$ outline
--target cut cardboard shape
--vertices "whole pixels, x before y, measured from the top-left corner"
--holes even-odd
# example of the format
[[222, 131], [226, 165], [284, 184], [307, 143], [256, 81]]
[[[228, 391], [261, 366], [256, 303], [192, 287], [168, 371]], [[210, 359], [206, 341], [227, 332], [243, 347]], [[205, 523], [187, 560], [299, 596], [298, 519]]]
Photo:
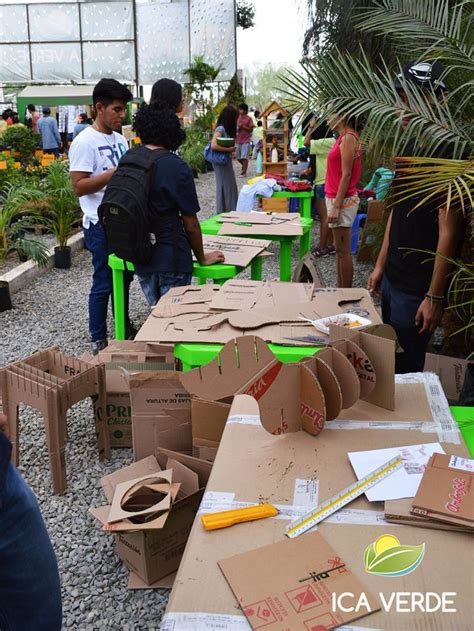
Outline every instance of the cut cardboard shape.
[[396, 334], [387, 324], [369, 328], [367, 331], [353, 331], [347, 330], [342, 327], [330, 327], [330, 335], [331, 343], [344, 338], [350, 340], [363, 350], [375, 373], [370, 373], [364, 361], [360, 360], [359, 355], [350, 357], [355, 366], [360, 378], [367, 384], [371, 383], [371, 375], [376, 374], [375, 382], [369, 390], [364, 390], [361, 381], [361, 398], [373, 404], [394, 411], [395, 401], [395, 387], [394, 382], [395, 366]]
[[225, 236], [215, 236], [203, 235], [203, 245], [204, 253], [209, 253], [216, 250], [223, 252], [225, 259], [225, 263], [241, 267], [246, 267], [270, 245], [270, 241], [259, 239], [249, 239]]
[[234, 223], [239, 222], [255, 224], [271, 224], [271, 215], [266, 213], [257, 212], [247, 213], [236, 211], [231, 211], [226, 213], [221, 213], [217, 219], [219, 223]]
[[310, 369], [313, 374], [317, 377], [323, 391], [326, 405], [326, 420], [328, 421], [338, 417], [342, 408], [342, 389], [346, 384], [340, 384], [335, 374], [330, 365], [320, 358], [319, 353], [311, 357], [301, 361], [301, 363]]
[[[255, 293], [247, 304], [254, 303], [250, 310], [238, 309], [240, 303], [238, 299], [251, 290], [257, 292], [259, 288], [259, 281], [242, 281], [233, 279], [227, 287], [233, 287], [233, 292], [225, 290], [227, 283], [223, 286], [222, 296], [218, 287], [211, 295], [194, 292], [193, 296], [201, 296], [196, 302], [190, 301], [182, 313], [167, 310], [182, 305], [183, 294], [162, 297], [155, 310], [137, 334], [136, 340], [158, 342], [164, 340], [168, 343], [225, 343], [235, 338], [249, 333], [245, 326], [258, 326], [258, 336], [268, 342], [287, 345], [319, 345], [328, 341], [328, 337], [318, 333], [312, 324], [300, 318], [315, 319], [348, 311], [360, 313], [375, 323], [380, 323], [380, 318], [368, 292], [362, 289], [318, 289], [313, 293], [314, 286], [302, 283], [277, 283], [261, 282], [258, 297]], [[243, 311], [249, 314], [247, 320], [244, 314], [234, 315], [229, 318], [244, 317], [244, 321], [238, 321], [239, 328], [232, 326], [225, 313]], [[264, 310], [265, 321], [270, 323], [261, 325], [250, 313]], [[212, 303], [219, 307], [218, 311], [209, 307]], [[178, 288], [183, 291], [187, 288]]]
[[333, 347], [327, 347], [318, 352], [319, 359], [324, 361], [332, 370], [341, 386], [342, 408], [345, 409], [352, 407], [357, 402], [360, 397], [360, 382], [353, 366], [344, 353]]
[[111, 508], [108, 519], [109, 524], [115, 522], [125, 519], [130, 519], [135, 517], [148, 515], [168, 510], [170, 506], [170, 488], [168, 488], [168, 492], [164, 498], [152, 506], [141, 511], [126, 511], [123, 507], [127, 500], [135, 491], [144, 486], [145, 482], [154, 484], [159, 483], [163, 480], [167, 481], [170, 486], [172, 474], [170, 470], [151, 475], [142, 476], [117, 485], [115, 490]]
[[259, 213], [244, 213], [231, 216], [227, 215], [219, 218], [222, 225], [219, 231], [219, 235], [232, 235], [251, 236], [257, 234], [264, 236], [300, 236], [303, 232], [299, 215], [294, 213], [279, 213], [278, 216], [269, 215], [269, 221], [264, 221], [261, 217]]
[[197, 473], [199, 481], [200, 488], [204, 488], [206, 485], [212, 469], [212, 464], [197, 458], [185, 454], [174, 452], [168, 449], [158, 448], [156, 452], [156, 459], [161, 466], [166, 466], [169, 458], [173, 459], [184, 465], [193, 471]]
[[[352, 572], [338, 552], [331, 547], [319, 532], [311, 532], [302, 537], [280, 541], [219, 561], [219, 565], [253, 630], [266, 626], [277, 631], [303, 629], [330, 629], [363, 617], [381, 609], [377, 600], [362, 582]], [[351, 612], [333, 611], [333, 599], [351, 592], [356, 603], [364, 593], [367, 605], [357, 613]]]
[[24, 403], [40, 411], [44, 419], [51, 474], [54, 493], [63, 494], [67, 489], [65, 447], [67, 439], [67, 410], [82, 399], [91, 396], [93, 403], [99, 460], [110, 457], [110, 445], [105, 418], [105, 372], [103, 366], [94, 366], [86, 362], [69, 356], [60, 351], [58, 347], [53, 347], [6, 366], [0, 370], [0, 392], [4, 414], [7, 418], [9, 437], [13, 445], [12, 460], [17, 465], [19, 460], [18, 448], [19, 442], [19, 404]]
[[346, 355], [351, 362], [356, 372], [360, 385], [360, 398], [366, 398], [372, 392], [375, 387], [377, 377], [373, 366], [368, 357], [360, 347], [352, 341], [345, 339], [341, 339], [332, 343], [332, 346]]
[[191, 401], [191, 412], [192, 434], [193, 452], [196, 456], [212, 462], [214, 459], [223, 433], [230, 409], [230, 404], [228, 403], [204, 400], [194, 397]]
[[302, 429], [316, 436], [322, 430], [326, 415], [325, 401], [323, 391], [316, 377], [308, 368], [301, 364], [283, 364], [277, 360], [266, 344], [258, 337], [246, 336], [232, 341], [226, 344], [217, 358], [206, 366], [181, 374], [181, 382], [188, 391], [202, 399], [223, 400], [236, 394], [247, 394], [258, 400], [262, 424], [270, 433], [277, 434], [298, 431]]

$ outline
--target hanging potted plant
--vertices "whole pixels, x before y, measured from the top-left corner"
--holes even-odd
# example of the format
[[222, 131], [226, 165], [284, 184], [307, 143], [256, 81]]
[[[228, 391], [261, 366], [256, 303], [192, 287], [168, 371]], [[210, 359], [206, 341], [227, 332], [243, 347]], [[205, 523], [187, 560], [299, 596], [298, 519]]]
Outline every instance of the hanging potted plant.
[[42, 199], [41, 204], [44, 214], [42, 222], [50, 233], [56, 237], [58, 244], [54, 250], [54, 264], [57, 269], [69, 269], [71, 265], [71, 250], [67, 242], [80, 218], [78, 202], [72, 188], [66, 161], [55, 161], [47, 167], [47, 174], [43, 181]]
[[[48, 251], [46, 246], [41, 242], [34, 239], [25, 238], [25, 229], [32, 226], [38, 222], [38, 210], [32, 207], [32, 199], [39, 200], [40, 194], [23, 183], [10, 183], [5, 186], [0, 195], [0, 270], [5, 259], [10, 253], [15, 252], [22, 258], [30, 259], [40, 265], [46, 265], [48, 258]], [[12, 308], [8, 283], [1, 281], [0, 286], [0, 312]]]

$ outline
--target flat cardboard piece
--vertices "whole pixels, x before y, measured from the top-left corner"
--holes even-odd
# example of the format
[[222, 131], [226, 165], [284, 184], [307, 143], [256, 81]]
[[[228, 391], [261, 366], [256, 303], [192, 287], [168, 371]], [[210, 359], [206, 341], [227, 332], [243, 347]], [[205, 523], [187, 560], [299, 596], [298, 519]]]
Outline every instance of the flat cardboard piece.
[[302, 235], [302, 229], [299, 214], [291, 213], [280, 213], [277, 215], [269, 215], [262, 213], [240, 213], [236, 211], [231, 213], [225, 213], [217, 219], [223, 224], [219, 231], [219, 235], [251, 235], [256, 234], [274, 236], [278, 235], [283, 236], [298, 236]]
[[235, 265], [241, 267], [247, 267], [255, 257], [260, 255], [270, 244], [270, 241], [253, 239], [248, 239], [235, 237], [217, 236], [203, 235], [203, 245], [204, 253], [209, 253], [213, 251], [220, 251], [225, 255], [225, 264]]
[[[388, 612], [382, 610], [356, 623], [358, 627], [391, 631], [454, 631], [471, 628], [473, 600], [471, 586], [465, 578], [471, 574], [473, 561], [472, 542], [469, 534], [387, 524], [383, 520], [383, 504], [371, 504], [361, 496], [338, 514], [337, 521], [331, 518], [318, 525], [318, 530], [364, 585], [375, 595], [382, 591], [387, 601], [393, 592], [456, 592], [455, 600], [456, 614], [437, 612], [427, 613], [415, 608], [414, 613], [397, 613], [394, 605]], [[233, 422], [226, 425], [222, 439], [207, 487], [206, 498], [214, 494], [214, 502], [208, 510], [223, 510], [219, 497], [230, 498], [236, 502], [251, 502], [268, 501], [274, 504], [293, 505], [308, 500], [307, 508], [330, 497], [353, 482], [355, 477], [347, 456], [347, 451], [402, 445], [413, 443], [438, 440], [437, 433], [408, 430], [378, 429], [361, 429], [323, 431], [316, 440], [304, 432], [298, 432], [279, 437], [270, 435], [259, 425]], [[199, 520], [195, 522], [179, 569], [176, 583], [171, 593], [164, 622], [185, 621], [199, 629], [204, 615], [209, 614], [209, 625], [224, 615], [245, 619], [236, 599], [217, 564], [219, 560], [282, 540], [288, 520], [278, 518], [239, 524], [231, 528], [206, 533]], [[364, 550], [384, 533], [393, 533], [406, 545], [426, 544], [426, 553], [422, 563], [413, 573], [394, 578], [375, 576], [365, 572], [363, 562]], [[258, 406], [252, 398], [239, 396], [234, 399], [231, 416], [243, 418], [258, 414]], [[450, 453], [468, 455], [464, 445], [443, 444]], [[302, 486], [308, 493], [303, 497], [299, 494], [297, 480], [306, 481]], [[396, 384], [397, 395], [402, 397], [406, 384]], [[201, 588], [203, 575], [206, 582], [206, 589]], [[202, 615], [199, 619], [192, 618], [197, 611]], [[376, 408], [377, 413], [386, 414], [382, 408]], [[456, 559], [456, 563], [448, 563], [445, 559]], [[348, 600], [346, 604], [356, 606], [354, 601]]]
[[412, 502], [412, 513], [433, 519], [464, 526], [474, 529], [474, 460], [465, 459], [450, 455], [436, 453], [431, 456], [420, 483], [417, 493]]
[[222, 284], [220, 291], [212, 298], [211, 309], [224, 311], [233, 310], [244, 311], [252, 309], [278, 308], [279, 309], [291, 304], [309, 303], [312, 297], [313, 289], [312, 284], [251, 281], [238, 279], [231, 279]]
[[277, 360], [267, 346], [260, 338], [249, 336], [238, 338], [226, 344], [216, 359], [208, 365], [181, 374], [181, 381], [186, 390], [203, 399], [221, 400], [233, 396], [234, 393], [249, 394], [258, 401], [263, 426], [270, 432], [276, 434], [298, 431], [302, 429], [314, 435], [318, 434], [323, 428], [326, 415], [325, 400], [322, 389], [316, 377], [310, 369], [301, 364], [283, 364]]
[[[378, 601], [352, 572], [338, 552], [329, 545], [320, 533], [312, 532], [302, 537], [288, 539], [218, 561], [219, 565], [253, 629], [267, 628], [272, 631], [286, 631], [290, 629], [332, 629], [381, 609]], [[344, 592], [351, 592], [358, 601], [363, 591], [367, 598], [369, 612], [365, 608], [363, 613], [334, 613], [332, 607], [333, 593], [338, 597]]]
[[267, 224], [267, 225], [271, 223], [271, 215], [267, 213], [257, 212], [246, 213], [237, 211], [230, 211], [232, 212], [221, 213], [217, 219], [218, 223], [237, 223], [239, 222], [255, 224]]
[[[369, 360], [370, 367], [358, 355], [346, 353], [356, 369], [361, 380], [361, 398], [373, 404], [394, 411], [395, 403], [395, 389], [394, 385], [395, 365], [395, 343], [393, 339], [395, 333], [388, 325], [372, 327], [366, 331], [352, 331], [345, 328], [330, 325], [330, 339], [333, 344], [337, 344], [336, 340], [347, 339], [355, 343], [365, 354]], [[371, 380], [375, 374], [375, 383]]]
[[457, 532], [472, 532], [472, 529], [466, 526], [459, 526], [452, 523], [446, 523], [442, 521], [432, 519], [411, 513], [413, 498], [405, 498], [407, 499], [387, 500], [384, 504], [384, 514], [386, 522], [405, 525], [410, 525], [423, 528], [427, 528], [443, 530], [451, 530]]

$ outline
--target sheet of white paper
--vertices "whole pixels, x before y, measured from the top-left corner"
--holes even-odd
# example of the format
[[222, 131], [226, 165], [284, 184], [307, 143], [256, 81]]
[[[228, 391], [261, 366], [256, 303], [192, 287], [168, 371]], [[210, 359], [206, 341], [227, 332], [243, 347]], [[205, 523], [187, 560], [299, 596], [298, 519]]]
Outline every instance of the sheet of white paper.
[[427, 463], [433, 453], [445, 453], [442, 447], [439, 443], [424, 444], [366, 451], [352, 452], [348, 453], [351, 464], [359, 480], [394, 457], [401, 456], [404, 464], [403, 468], [396, 471], [390, 476], [367, 491], [366, 496], [369, 501], [381, 501], [407, 498], [415, 496]]

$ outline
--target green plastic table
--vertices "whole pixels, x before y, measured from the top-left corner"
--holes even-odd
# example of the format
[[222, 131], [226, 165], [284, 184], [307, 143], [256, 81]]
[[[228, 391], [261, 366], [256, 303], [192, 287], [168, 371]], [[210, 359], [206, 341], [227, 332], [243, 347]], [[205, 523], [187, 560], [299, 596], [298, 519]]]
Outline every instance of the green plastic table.
[[471, 456], [471, 458], [474, 458], [474, 407], [451, 406], [450, 409], [456, 422], [457, 422], [466, 445]]
[[[224, 346], [223, 344], [176, 343], [174, 347], [174, 356], [182, 362], [182, 371], [187, 371], [200, 366], [210, 363], [220, 352]], [[312, 356], [322, 348], [315, 346], [287, 346], [269, 343], [268, 346], [278, 360], [284, 363], [297, 362], [305, 357]]]
[[[114, 315], [115, 327], [115, 336], [117, 340], [125, 340], [125, 315], [124, 292], [124, 281], [123, 277], [124, 271], [134, 271], [135, 269], [133, 264], [111, 254], [108, 259], [108, 264], [112, 271]], [[198, 263], [194, 262], [192, 275], [197, 278], [199, 284], [205, 284], [207, 279], [211, 279], [215, 283], [222, 284], [227, 280], [233, 278], [243, 271], [245, 267], [219, 263], [209, 266], [202, 266]], [[259, 255], [251, 261], [251, 276], [252, 280], [262, 280], [262, 259]]]
[[[289, 191], [282, 191], [274, 192], [270, 198], [265, 198], [266, 199], [280, 199], [284, 198], [291, 199], [296, 199], [300, 200], [299, 205], [299, 213], [301, 217], [307, 218], [311, 218], [311, 200], [314, 195], [314, 190], [308, 191], [301, 191], [297, 192]], [[257, 196], [260, 198], [264, 198], [263, 196]]]
[[[263, 239], [280, 242], [280, 281], [287, 282], [291, 280], [291, 264], [292, 244], [295, 239], [300, 239], [299, 254], [300, 259], [310, 250], [311, 244], [311, 229], [313, 222], [312, 218], [301, 217], [300, 221], [303, 229], [303, 235], [299, 236], [285, 236], [267, 235], [263, 232], [250, 235], [241, 235], [246, 238]], [[210, 218], [201, 222], [201, 229], [203, 234], [217, 236], [222, 225], [218, 220], [219, 215], [215, 215]]]

